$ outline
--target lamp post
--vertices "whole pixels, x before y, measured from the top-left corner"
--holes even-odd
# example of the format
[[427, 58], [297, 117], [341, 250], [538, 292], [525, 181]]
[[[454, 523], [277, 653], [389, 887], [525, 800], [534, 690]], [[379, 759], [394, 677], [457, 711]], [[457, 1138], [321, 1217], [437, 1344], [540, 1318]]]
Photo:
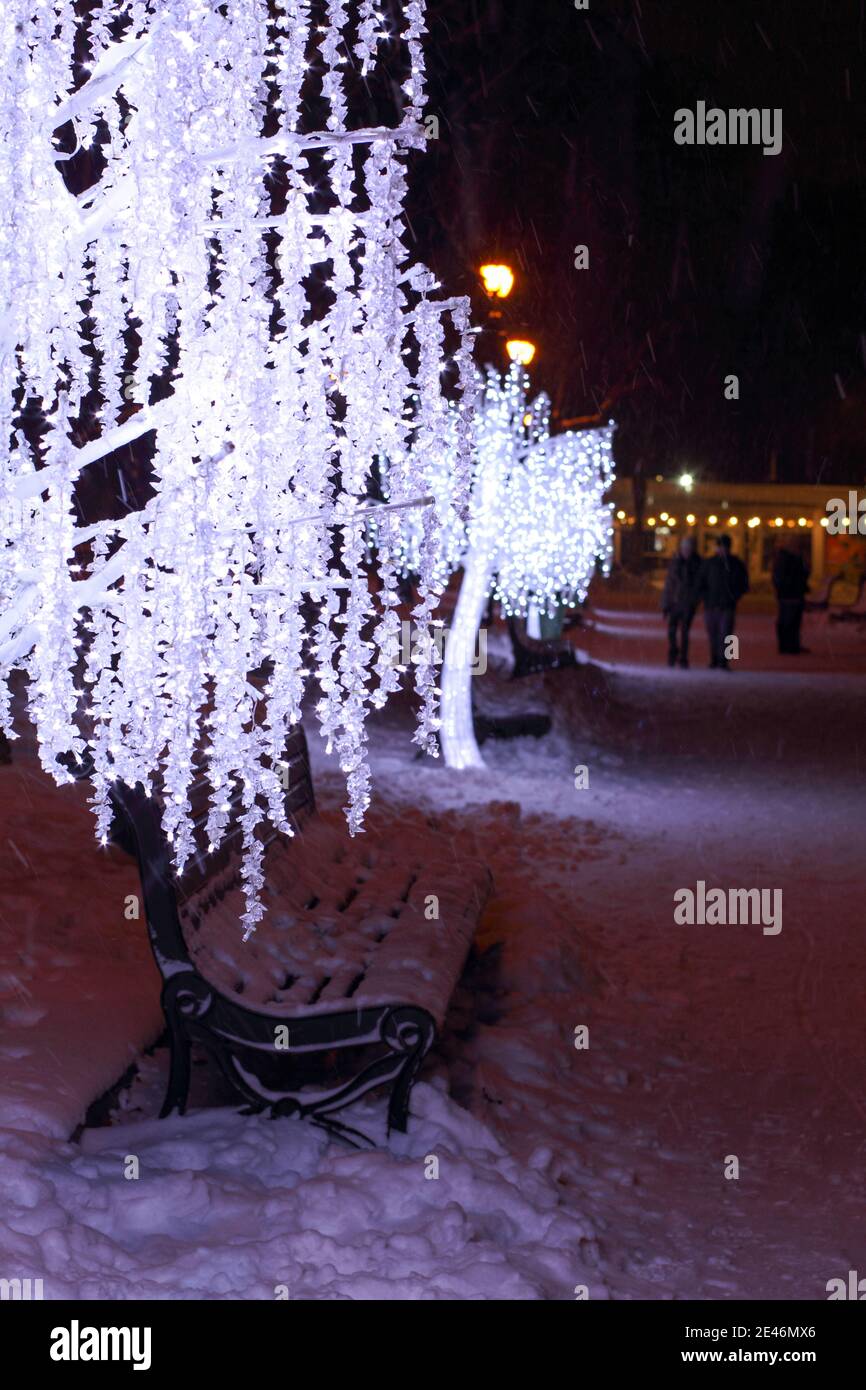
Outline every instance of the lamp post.
[[500, 322], [504, 316], [500, 305], [511, 295], [516, 283], [515, 273], [510, 265], [500, 262], [489, 262], [480, 266], [478, 272], [488, 303], [485, 327], [494, 334], [510, 362], [525, 367], [531, 363], [536, 354], [535, 344], [523, 338], [507, 337], [507, 330]]
[[[481, 282], [489, 302], [487, 316], [488, 326], [494, 327], [495, 321], [503, 319], [503, 310], [495, 306], [510, 297], [515, 285], [515, 275], [511, 266], [502, 262], [488, 262], [480, 266], [478, 271]], [[527, 368], [535, 358], [537, 350], [536, 345], [528, 339], [516, 337], [508, 337], [504, 344], [507, 357], [511, 363]], [[497, 326], [495, 330], [501, 341], [505, 336], [505, 332]]]
[[[506, 331], [495, 325], [495, 321], [503, 318], [502, 310], [494, 307], [495, 302], [507, 299], [515, 286], [515, 276], [512, 268], [506, 263], [490, 262], [479, 267], [479, 274], [486, 294], [490, 303], [487, 316], [488, 323], [501, 341]], [[535, 346], [525, 340], [508, 339], [505, 344], [506, 354], [512, 364], [528, 366], [535, 356]], [[493, 622], [494, 602], [492, 591], [485, 591], [481, 614], [486, 610], [486, 620], [489, 625]], [[475, 591], [475, 584], [464, 584], [468, 594]], [[474, 737], [471, 741], [474, 747]]]

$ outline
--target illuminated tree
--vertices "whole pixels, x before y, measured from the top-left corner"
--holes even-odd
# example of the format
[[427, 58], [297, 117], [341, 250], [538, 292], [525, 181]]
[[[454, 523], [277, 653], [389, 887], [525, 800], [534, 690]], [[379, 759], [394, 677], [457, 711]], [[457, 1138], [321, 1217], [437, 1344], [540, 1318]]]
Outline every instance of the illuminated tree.
[[[263, 817], [287, 831], [277, 763], [311, 674], [320, 685], [317, 718], [347, 777], [349, 825], [357, 830], [369, 800], [364, 717], [397, 686], [397, 509], [381, 519], [377, 599], [368, 586], [364, 534], [373, 461], [382, 452], [394, 460], [390, 494], [395, 509], [416, 503], [428, 459], [442, 454], [447, 427], [460, 490], [466, 486], [468, 410], [448, 409], [439, 385], [446, 366], [464, 386], [470, 373], [465, 300], [435, 301], [432, 274], [408, 263], [402, 216], [406, 151], [423, 146], [423, 4], [408, 0], [392, 33], [375, 0], [100, 0], [77, 9], [72, 0], [3, 0], [0, 30], [0, 294], [7, 311], [0, 338], [0, 666], [24, 668], [42, 765], [60, 782], [70, 780], [63, 759], [91, 759], [97, 829], [108, 836], [112, 780], [164, 787], [165, 823], [180, 869], [192, 849], [189, 788], [204, 767], [213, 790], [207, 834], [214, 845], [225, 831], [228, 786], [242, 785], [248, 930], [260, 916], [261, 849], [254, 832]], [[151, 499], [119, 520], [80, 521], [75, 484], [89, 466], [145, 435], [152, 444]], [[438, 598], [433, 566], [439, 523], [435, 507], [425, 506], [415, 624], [425, 631]], [[398, 70], [402, 105], [391, 122], [366, 129], [350, 122], [353, 99], [368, 102], [386, 55], [385, 91]], [[422, 706], [416, 740], [429, 749], [437, 727], [435, 669], [423, 660], [415, 672]], [[95, 180], [75, 197], [63, 167], [89, 148]], [[22, 401], [36, 402], [41, 430], [26, 434], [19, 413]], [[95, 438], [77, 446], [72, 427], [89, 412]], [[12, 733], [5, 685], [0, 726]], [[262, 722], [252, 719], [262, 693], [266, 698]]]
[[[612, 438], [614, 426], [549, 435], [549, 402], [543, 394], [528, 402], [528, 376], [515, 365], [504, 379], [489, 367], [483, 380], [475, 426], [476, 438], [468, 522], [463, 520], [457, 476], [448, 456], [435, 461], [426, 485], [438, 498], [446, 526], [439, 557], [443, 576], [462, 563], [464, 571], [453, 622], [444, 647], [441, 742], [447, 764], [458, 768], [484, 766], [474, 735], [470, 680], [476, 660], [477, 633], [491, 592], [509, 616], [525, 616], [531, 604], [546, 611], [583, 602], [597, 563], [610, 564], [612, 531], [610, 507], [603, 498], [613, 479]], [[416, 520], [408, 516], [404, 523], [404, 563], [413, 568], [422, 536]], [[458, 412], [453, 410], [451, 432], [456, 449]]]

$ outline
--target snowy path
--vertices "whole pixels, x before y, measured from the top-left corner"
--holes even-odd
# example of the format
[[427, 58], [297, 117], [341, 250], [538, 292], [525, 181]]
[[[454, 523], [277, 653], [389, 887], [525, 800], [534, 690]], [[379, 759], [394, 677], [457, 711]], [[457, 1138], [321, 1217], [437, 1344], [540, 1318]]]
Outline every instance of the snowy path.
[[[599, 665], [514, 684], [486, 678], [483, 698], [513, 709], [556, 704], [554, 733], [545, 741], [487, 745], [488, 771], [455, 777], [410, 755], [407, 713], [396, 706], [373, 730], [377, 825], [398, 838], [402, 806], [423, 805], [464, 849], [472, 839], [494, 868], [497, 892], [482, 926], [480, 956], [457, 993], [446, 1038], [416, 1094], [411, 1132], [376, 1154], [355, 1154], [306, 1125], [243, 1117], [229, 1109], [201, 1109], [184, 1121], [154, 1122], [161, 1061], [147, 1060], [118, 1127], [85, 1132], [81, 1145], [58, 1142], [44, 1095], [33, 1092], [33, 1124], [20, 1104], [0, 1139], [0, 1179], [7, 1205], [0, 1274], [46, 1278], [46, 1296], [271, 1298], [282, 1285], [293, 1298], [571, 1298], [581, 1282], [594, 1298], [824, 1298], [826, 1281], [863, 1265], [864, 1213], [863, 883], [862, 852], [866, 643], [852, 634], [815, 632], [813, 654], [793, 669], [772, 653], [769, 617], [745, 615], [742, 665], [734, 674], [667, 671], [658, 618], [607, 597], [596, 629], [578, 639]], [[758, 926], [675, 926], [672, 894], [700, 879], [712, 886], [782, 888], [783, 930], [766, 937]], [[83, 851], [66, 822], [57, 834], [56, 885], [28, 929], [54, 951], [46, 925], [79, 896]], [[341, 787], [312, 740], [320, 799], [339, 805]], [[88, 904], [104, 893], [109, 916], [125, 882], [84, 877]], [[141, 973], [128, 956], [115, 978], [130, 983]], [[574, 765], [589, 767], [589, 790], [574, 789]], [[574, 1028], [589, 1026], [589, 1050], [573, 1048]], [[46, 1034], [55, 1059], [65, 1054], [53, 1022]], [[138, 1181], [123, 1179], [128, 1154], [140, 1160]], [[728, 1155], [739, 1158], [740, 1180], [723, 1177]], [[356, 1119], [369, 1128], [380, 1111], [373, 1102]], [[438, 1180], [424, 1177], [430, 1154], [441, 1161]]]
[[[823, 1297], [827, 1280], [862, 1264], [866, 1143], [862, 991], [866, 962], [862, 844], [866, 739], [863, 703], [866, 642], [813, 621], [807, 634], [814, 653], [793, 668], [773, 652], [770, 618], [746, 614], [740, 667], [733, 673], [667, 671], [661, 625], [652, 613], [608, 607], [582, 645], [609, 670], [546, 677], [547, 693], [559, 700], [555, 735], [539, 747], [487, 746], [492, 772], [443, 791], [427, 773], [428, 794], [466, 810], [474, 796], [508, 796], [511, 806], [478, 837], [487, 846], [500, 896], [487, 921], [488, 935], [505, 937], [499, 1022], [474, 1038], [475, 1074], [466, 1083], [475, 1108], [486, 1115], [516, 1154], [548, 1144], [566, 1201], [590, 1220], [599, 1237], [604, 1273], [614, 1297]], [[769, 937], [757, 926], [674, 926], [673, 893], [702, 879], [710, 886], [782, 888], [783, 931]], [[519, 908], [528, 875], [556, 901], [553, 924]], [[530, 707], [540, 680], [504, 688], [502, 703]], [[575, 1052], [570, 1038], [576, 1025], [590, 1026], [590, 1048]], [[577, 763], [589, 767], [590, 789], [576, 792], [570, 772]], [[728, 1155], [739, 1157], [740, 1180], [723, 1177]]]

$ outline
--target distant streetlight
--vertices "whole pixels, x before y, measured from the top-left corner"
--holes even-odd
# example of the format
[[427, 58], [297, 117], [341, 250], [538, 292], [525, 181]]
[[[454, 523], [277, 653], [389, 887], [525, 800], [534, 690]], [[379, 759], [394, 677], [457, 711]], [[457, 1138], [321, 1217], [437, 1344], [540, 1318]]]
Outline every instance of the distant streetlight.
[[502, 264], [485, 264], [480, 267], [480, 272], [485, 291], [491, 298], [506, 299], [510, 293], [514, 285], [514, 273], [508, 265]]
[[530, 365], [536, 354], [536, 348], [534, 344], [526, 340], [512, 339], [506, 342], [506, 350], [511, 362], [524, 366]]
[[687, 492], [692, 490], [694, 483], [694, 479], [693, 475], [687, 472], [685, 472], [679, 476], [679, 485]]

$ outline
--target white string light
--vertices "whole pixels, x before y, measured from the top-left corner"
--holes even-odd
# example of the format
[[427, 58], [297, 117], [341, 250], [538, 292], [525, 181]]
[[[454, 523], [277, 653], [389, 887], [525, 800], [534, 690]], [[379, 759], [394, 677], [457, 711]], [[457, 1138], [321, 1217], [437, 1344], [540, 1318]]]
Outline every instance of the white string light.
[[[603, 499], [613, 480], [612, 425], [550, 436], [550, 402], [542, 393], [530, 402], [528, 375], [516, 364], [503, 379], [492, 367], [480, 378], [468, 521], [464, 517], [456, 493], [458, 487], [448, 454], [432, 460], [426, 471], [426, 486], [438, 499], [444, 528], [438, 564], [440, 583], [461, 564], [465, 572], [446, 645], [442, 677], [442, 746], [447, 764], [456, 767], [483, 767], [473, 731], [470, 682], [478, 631], [489, 595], [494, 594], [508, 616], [526, 616], [530, 605], [552, 614], [560, 604], [571, 606], [584, 600], [597, 564], [608, 570], [612, 553], [611, 507]], [[415, 569], [419, 553], [417, 520], [409, 513], [401, 524], [405, 569]], [[456, 447], [459, 408], [453, 407], [449, 415], [452, 444]]]
[[[208, 834], [215, 845], [225, 829], [229, 789], [242, 788], [248, 931], [261, 916], [262, 869], [255, 831], [263, 817], [287, 830], [277, 761], [299, 712], [310, 667], [320, 687], [319, 724], [347, 779], [349, 827], [357, 831], [370, 797], [364, 718], [397, 685], [397, 513], [384, 520], [377, 598], [367, 585], [364, 519], [376, 455], [401, 457], [390, 499], [399, 506], [424, 497], [422, 461], [453, 446], [439, 384], [449, 342], [464, 388], [470, 384], [466, 301], [433, 301], [433, 275], [409, 264], [404, 239], [405, 152], [422, 146], [424, 6], [406, 0], [401, 27], [389, 35], [378, 4], [325, 0], [326, 25], [313, 24], [309, 0], [158, 0], [97, 0], [83, 17], [72, 0], [5, 0], [0, 19], [0, 297], [9, 310], [0, 334], [0, 667], [23, 667], [43, 766], [61, 782], [70, 778], [58, 758], [90, 754], [99, 837], [109, 831], [111, 781], [163, 783], [166, 828], [181, 868], [191, 849], [189, 788], [204, 767], [213, 789]], [[85, 468], [154, 429], [152, 499], [121, 521], [77, 526], [74, 485]], [[368, 130], [351, 124], [347, 60], [352, 48], [369, 79], [384, 51], [408, 73], [399, 125]], [[437, 599], [438, 510], [426, 505], [416, 626], [426, 631]], [[70, 121], [77, 149], [94, 149], [98, 182], [75, 198], [61, 176], [70, 159], [56, 148]], [[435, 670], [423, 659], [414, 669], [422, 706], [415, 740], [432, 749], [438, 727]], [[78, 447], [71, 437], [96, 373], [100, 438]], [[20, 399], [38, 403], [44, 423], [35, 454], [15, 421]], [[259, 691], [249, 678], [264, 666], [265, 723], [251, 722]], [[275, 216], [271, 193], [277, 171], [288, 188]], [[85, 40], [90, 49], [85, 81], [73, 59]], [[9, 695], [2, 684], [0, 722], [10, 734]], [[311, 599], [318, 615], [308, 634], [300, 606]], [[324, 110], [324, 129], [308, 129], [308, 110]], [[465, 431], [457, 469], [469, 470]]]

